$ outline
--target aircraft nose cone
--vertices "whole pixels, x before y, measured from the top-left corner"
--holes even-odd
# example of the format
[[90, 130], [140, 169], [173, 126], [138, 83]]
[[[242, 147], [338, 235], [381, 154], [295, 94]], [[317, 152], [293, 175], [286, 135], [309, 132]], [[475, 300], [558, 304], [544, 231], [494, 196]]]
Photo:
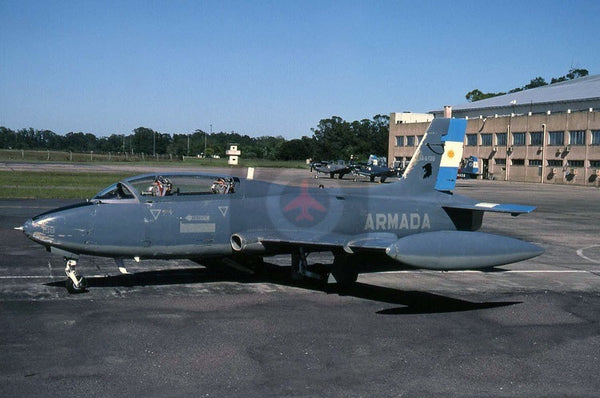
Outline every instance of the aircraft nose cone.
[[26, 236], [31, 237], [31, 236], [33, 232], [33, 221], [30, 219], [31, 220], [27, 220], [19, 229], [21, 229]]
[[38, 223], [30, 219], [23, 224], [20, 228], [27, 237], [32, 240], [39, 243], [47, 243], [51, 240], [49, 236], [44, 232], [44, 228]]

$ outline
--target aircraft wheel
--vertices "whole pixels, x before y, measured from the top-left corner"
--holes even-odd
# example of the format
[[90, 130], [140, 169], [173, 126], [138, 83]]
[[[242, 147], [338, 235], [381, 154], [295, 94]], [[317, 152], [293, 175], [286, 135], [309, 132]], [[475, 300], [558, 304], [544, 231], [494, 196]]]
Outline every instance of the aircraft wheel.
[[347, 288], [353, 285], [357, 281], [358, 275], [358, 266], [352, 258], [344, 256], [336, 256], [331, 271], [331, 273], [335, 279], [339, 287], [343, 288]]
[[333, 179], [334, 177], [334, 173], [330, 173], [330, 178]]
[[370, 182], [374, 182], [375, 180], [375, 176], [370, 176]]
[[291, 276], [293, 281], [299, 281], [303, 279], [303, 278], [300, 272], [300, 263], [301, 259], [299, 254], [295, 252], [294, 251], [291, 255]]
[[76, 286], [74, 282], [69, 278], [66, 281], [66, 287], [68, 292], [72, 294], [76, 294], [81, 293], [85, 291], [87, 287], [87, 281], [85, 277], [80, 277], [80, 282], [78, 286]]
[[386, 181], [386, 177], [381, 177], [380, 180], [381, 183], [384, 183]]
[[341, 179], [343, 178], [344, 174], [342, 173], [340, 173], [338, 178]]

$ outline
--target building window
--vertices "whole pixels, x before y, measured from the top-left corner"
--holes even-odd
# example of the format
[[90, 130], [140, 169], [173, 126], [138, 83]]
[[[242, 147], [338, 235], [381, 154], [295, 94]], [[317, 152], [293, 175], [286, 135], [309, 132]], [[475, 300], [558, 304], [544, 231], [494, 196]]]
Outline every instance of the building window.
[[542, 166], [542, 160], [540, 159], [530, 159], [528, 162], [529, 166]]
[[531, 132], [530, 135], [530, 145], [533, 146], [542, 146], [543, 144], [543, 133], [541, 132]]
[[406, 146], [409, 147], [413, 147], [415, 143], [414, 144], [415, 137], [413, 136], [406, 136]]
[[417, 145], [419, 145], [422, 140], [424, 136], [425, 135], [418, 135], [417, 138]]
[[481, 134], [481, 146], [492, 146], [492, 134]]
[[585, 131], [581, 130], [579, 131], [569, 131], [569, 145], [585, 145]]
[[523, 132], [519, 132], [517, 133], [513, 133], [513, 145], [516, 146], [524, 146], [525, 144], [525, 133]]
[[591, 145], [600, 145], [600, 130], [592, 130], [591, 133]]
[[504, 158], [496, 158], [498, 159], [493, 159], [495, 160], [495, 164], [498, 165], [506, 165], [506, 159]]
[[397, 147], [401, 147], [404, 146], [404, 136], [396, 136], [396, 145]]
[[567, 166], [570, 167], [584, 167], [584, 160], [567, 160]]
[[590, 167], [599, 168], [600, 168], [600, 160], [592, 160], [588, 161], [590, 162]]
[[551, 131], [553, 132], [549, 132], [549, 145], [556, 146], [562, 146], [564, 143], [564, 133], [561, 131]]
[[501, 146], [506, 146], [507, 142], [507, 134], [505, 133], [496, 133], [496, 145]]
[[477, 146], [477, 134], [467, 134], [467, 141], [466, 145], [469, 146]]
[[553, 167], [562, 167], [563, 165], [563, 161], [561, 160], [548, 160], [548, 166]]
[[525, 164], [525, 160], [523, 159], [512, 159], [512, 165], [517, 166], [523, 166]]

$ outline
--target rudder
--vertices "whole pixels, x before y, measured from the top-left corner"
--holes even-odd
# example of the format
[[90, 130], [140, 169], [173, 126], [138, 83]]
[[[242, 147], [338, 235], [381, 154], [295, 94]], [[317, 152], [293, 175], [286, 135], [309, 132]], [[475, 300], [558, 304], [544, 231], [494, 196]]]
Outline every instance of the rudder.
[[449, 119], [439, 118], [432, 121], [425, 135], [419, 144], [405, 172], [402, 181], [410, 191], [423, 191], [433, 189], [450, 193], [455, 187], [458, 168], [462, 158], [463, 144], [467, 121], [463, 119]]

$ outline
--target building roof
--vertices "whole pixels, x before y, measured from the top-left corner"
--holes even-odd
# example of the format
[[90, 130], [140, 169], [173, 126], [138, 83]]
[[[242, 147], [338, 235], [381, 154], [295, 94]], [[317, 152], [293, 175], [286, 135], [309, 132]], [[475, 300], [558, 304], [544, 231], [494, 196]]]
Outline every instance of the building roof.
[[552, 103], [557, 102], [570, 102], [577, 101], [596, 100], [600, 99], [600, 75], [592, 75], [571, 80], [507, 94], [478, 101], [457, 105], [453, 105], [453, 111], [468, 110], [491, 108], [499, 108], [523, 105]]

